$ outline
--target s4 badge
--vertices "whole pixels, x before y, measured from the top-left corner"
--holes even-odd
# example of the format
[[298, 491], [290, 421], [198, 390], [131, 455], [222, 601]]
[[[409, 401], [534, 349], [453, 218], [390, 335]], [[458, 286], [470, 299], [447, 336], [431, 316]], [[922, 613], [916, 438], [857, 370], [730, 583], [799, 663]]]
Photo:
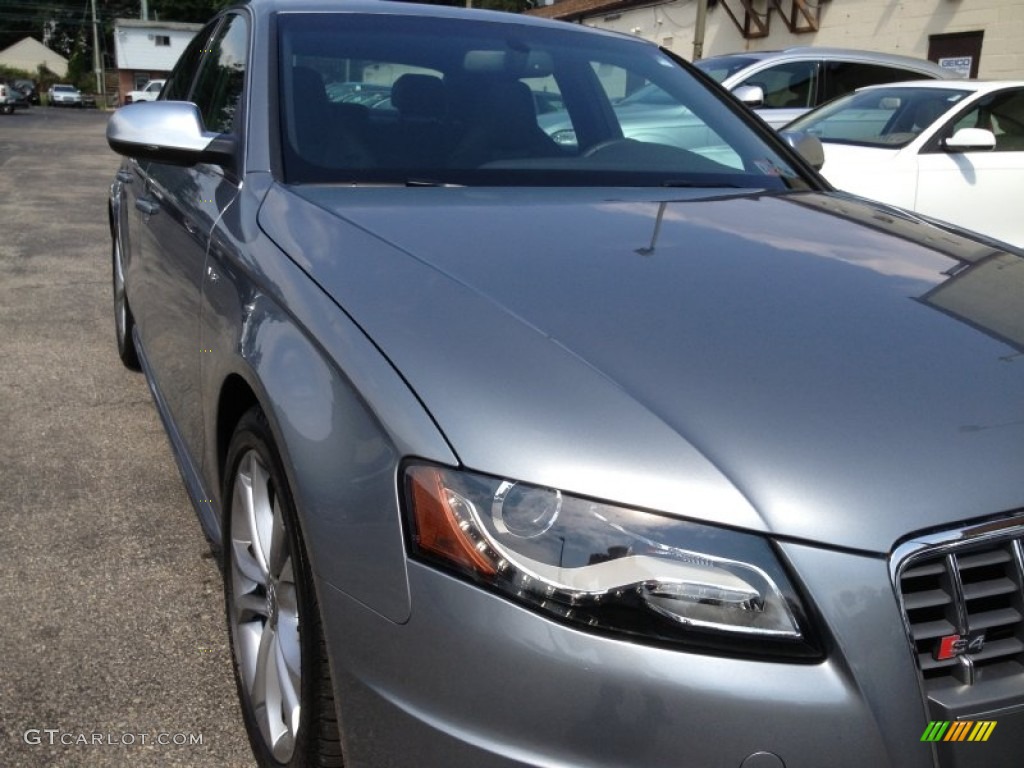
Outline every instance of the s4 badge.
[[965, 654], [976, 654], [982, 652], [985, 641], [985, 632], [982, 631], [967, 635], [953, 634], [941, 637], [933, 653], [933, 657], [940, 661], [953, 659]]

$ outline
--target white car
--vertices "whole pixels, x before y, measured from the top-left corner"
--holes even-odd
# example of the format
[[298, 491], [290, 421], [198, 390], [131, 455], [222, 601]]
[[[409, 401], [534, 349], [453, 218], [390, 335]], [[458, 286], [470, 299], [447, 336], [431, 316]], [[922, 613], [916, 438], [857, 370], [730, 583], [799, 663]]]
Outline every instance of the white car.
[[836, 188], [971, 229], [1024, 248], [1024, 216], [1020, 216], [1024, 187], [1024, 81], [921, 81], [870, 87], [831, 102], [787, 125], [786, 131], [802, 131], [818, 137], [823, 144], [825, 160], [822, 173]]
[[160, 79], [156, 79], [148, 82], [142, 89], [130, 91], [125, 97], [124, 102], [125, 104], [143, 101], [155, 101], [159, 95], [166, 80]]
[[69, 84], [55, 84], [50, 87], [48, 91], [49, 103], [52, 106], [68, 106], [81, 107], [83, 103], [82, 94], [77, 88]]

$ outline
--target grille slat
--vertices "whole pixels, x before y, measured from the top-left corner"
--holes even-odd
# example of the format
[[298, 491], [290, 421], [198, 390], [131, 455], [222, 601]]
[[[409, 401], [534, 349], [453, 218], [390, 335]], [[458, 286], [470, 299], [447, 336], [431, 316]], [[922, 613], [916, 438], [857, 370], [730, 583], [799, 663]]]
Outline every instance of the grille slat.
[[986, 612], [977, 614], [971, 616], [971, 630], [977, 630], [988, 629], [1005, 626], [1010, 626], [1021, 623], [1024, 618], [1018, 610], [1011, 607]]
[[1016, 638], [1008, 638], [1006, 639], [987, 642], [983, 650], [979, 653], [975, 654], [971, 657], [975, 664], [992, 661], [997, 659], [1001, 660], [1011, 657], [1019, 655], [1024, 651], [1024, 643]]
[[956, 630], [953, 624], [945, 620], [937, 620], [915, 624], [912, 628], [913, 637], [915, 641], [933, 639], [945, 636], [956, 632]]
[[1012, 559], [1012, 555], [1008, 551], [1000, 549], [987, 552], [958, 556], [958, 566], [962, 572], [975, 568], [979, 568], [1008, 562]]
[[939, 661], [933, 658], [932, 654], [918, 654], [919, 666], [923, 672], [931, 672], [942, 669], [954, 669], [960, 665], [956, 660], [949, 660]]
[[1020, 591], [1014, 582], [1007, 578], [999, 579], [970, 584], [964, 583], [964, 596], [967, 601], [978, 600], [994, 596], [1012, 594]]
[[932, 576], [944, 573], [944, 567], [942, 563], [932, 563], [925, 565], [906, 569], [903, 574], [903, 580]]
[[952, 598], [947, 592], [935, 589], [912, 594], [905, 596], [905, 606], [908, 611], [945, 605], [952, 602]]

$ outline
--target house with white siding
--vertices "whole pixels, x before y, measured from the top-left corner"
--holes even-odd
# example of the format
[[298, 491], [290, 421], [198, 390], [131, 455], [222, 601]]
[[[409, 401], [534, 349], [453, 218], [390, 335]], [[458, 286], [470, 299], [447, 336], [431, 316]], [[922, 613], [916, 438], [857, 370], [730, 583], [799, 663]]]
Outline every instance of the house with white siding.
[[132, 19], [116, 19], [114, 27], [115, 61], [118, 72], [118, 88], [121, 97], [131, 91], [143, 88], [149, 80], [166, 78], [181, 54], [198, 31], [202, 28], [202, 24]]

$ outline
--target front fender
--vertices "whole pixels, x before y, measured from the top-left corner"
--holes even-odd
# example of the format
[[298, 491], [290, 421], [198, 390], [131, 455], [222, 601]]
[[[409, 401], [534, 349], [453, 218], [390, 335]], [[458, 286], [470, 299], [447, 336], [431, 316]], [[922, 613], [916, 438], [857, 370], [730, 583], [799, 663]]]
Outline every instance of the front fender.
[[267, 416], [289, 478], [313, 569], [317, 576], [391, 620], [402, 623], [409, 618], [410, 607], [397, 479], [398, 465], [404, 456], [414, 455], [452, 465], [458, 461], [413, 392], [356, 324], [269, 240], [259, 235], [242, 250], [226, 231], [211, 247], [204, 284], [203, 331], [203, 382], [207, 447], [204, 464], [208, 487], [222, 488], [221, 450], [218, 446], [219, 394], [227, 381], [242, 379]]

